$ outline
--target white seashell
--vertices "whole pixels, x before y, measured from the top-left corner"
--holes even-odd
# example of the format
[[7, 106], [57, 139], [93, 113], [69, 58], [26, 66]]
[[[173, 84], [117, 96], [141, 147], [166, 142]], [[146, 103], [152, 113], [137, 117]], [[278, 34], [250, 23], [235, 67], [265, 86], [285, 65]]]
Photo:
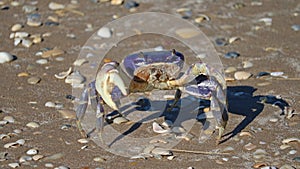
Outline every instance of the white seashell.
[[0, 125], [4, 125], [9, 123], [8, 122], [3, 120], [1, 120], [0, 123]]
[[36, 155], [38, 152], [38, 150], [34, 149], [30, 149], [25, 153], [28, 155]]
[[42, 64], [47, 64], [48, 62], [48, 60], [46, 59], [40, 59], [36, 60], [36, 63], [39, 64], [44, 65]]
[[169, 150], [163, 148], [157, 147], [155, 148], [151, 151], [152, 154], [157, 155], [164, 155], [169, 156], [167, 155], [172, 155], [172, 152]]
[[101, 162], [105, 162], [107, 160], [101, 157], [96, 157], [92, 159], [94, 160], [92, 161]]
[[292, 142], [299, 142], [300, 144], [300, 139], [299, 138], [291, 137], [293, 138], [288, 138], [283, 140], [282, 143], [285, 144]]
[[251, 73], [243, 71], [237, 71], [239, 72], [235, 72], [234, 76], [236, 80], [244, 80], [248, 79], [253, 75]]
[[73, 65], [76, 66], [80, 66], [84, 64], [84, 63], [88, 63], [89, 62], [85, 59], [78, 59], [74, 61]]
[[270, 75], [273, 76], [278, 77], [276, 76], [281, 76], [285, 73], [283, 72], [271, 72]]
[[22, 40], [21, 38], [15, 38], [14, 41], [14, 46], [16, 46], [20, 44]]
[[14, 36], [14, 38], [22, 38], [20, 39], [25, 38], [29, 36], [29, 33], [25, 32], [16, 32]]
[[32, 159], [32, 157], [28, 156], [21, 156], [19, 160], [20, 163], [23, 163], [27, 161], [31, 161]]
[[249, 68], [253, 67], [253, 63], [248, 61], [244, 61], [242, 62], [243, 68], [247, 69], [245, 68]]
[[168, 160], [172, 160], [176, 157], [172, 155], [170, 156], [168, 156], [167, 158]]
[[70, 75], [66, 77], [65, 82], [65, 83], [74, 84], [82, 84], [85, 80], [85, 78], [77, 71], [70, 74]]
[[10, 138], [10, 136], [6, 134], [0, 134], [0, 140]]
[[52, 10], [60, 10], [65, 8], [65, 5], [54, 2], [50, 2], [48, 5], [48, 8]]
[[240, 38], [238, 37], [233, 37], [229, 38], [228, 42], [231, 44], [236, 41], [240, 40]]
[[24, 39], [23, 38], [22, 43], [23, 46], [28, 48], [33, 44], [32, 41]]
[[0, 63], [4, 63], [9, 62], [13, 60], [14, 60], [14, 56], [6, 52], [0, 52]]
[[89, 140], [85, 139], [80, 139], [76, 141], [80, 142], [78, 143], [85, 144], [89, 142]]
[[5, 116], [3, 119], [3, 120], [8, 122], [9, 123], [14, 123], [15, 121], [15, 119], [11, 116]]
[[293, 155], [297, 153], [297, 151], [295, 150], [291, 150], [290, 149], [289, 154]]
[[15, 142], [20, 145], [21, 145], [21, 146], [25, 144], [25, 140], [24, 139], [20, 139]]
[[11, 33], [9, 36], [10, 40], [11, 39], [15, 38], [15, 33]]
[[170, 131], [168, 128], [167, 130], [162, 128], [157, 122], [153, 122], [153, 126], [152, 124], [153, 128], [153, 131], [156, 133], [162, 134], [165, 133], [169, 133]]
[[60, 74], [55, 74], [55, 77], [59, 79], [63, 79], [67, 77], [69, 74], [70, 76], [70, 74], [72, 71], [72, 67], [70, 67], [67, 71], [63, 72], [58, 73]]
[[14, 148], [18, 146], [19, 144], [16, 142], [10, 142], [12, 143], [8, 143], [4, 145], [4, 148], [9, 148], [13, 147]]
[[129, 121], [129, 120], [123, 117], [117, 117], [113, 119], [113, 123], [118, 124], [124, 123]]
[[34, 122], [30, 122], [26, 124], [27, 127], [34, 128], [38, 128], [40, 125], [38, 123]]
[[262, 22], [264, 22], [266, 26], [271, 26], [272, 24], [272, 18], [262, 18], [257, 21]]
[[45, 107], [55, 107], [55, 103], [54, 103], [50, 101], [49, 101], [45, 103]]
[[99, 29], [97, 33], [97, 35], [103, 38], [110, 38], [112, 36], [112, 32], [109, 28], [105, 27], [103, 27]]
[[8, 166], [12, 168], [16, 168], [20, 167], [20, 164], [15, 162], [16, 163], [9, 163]]

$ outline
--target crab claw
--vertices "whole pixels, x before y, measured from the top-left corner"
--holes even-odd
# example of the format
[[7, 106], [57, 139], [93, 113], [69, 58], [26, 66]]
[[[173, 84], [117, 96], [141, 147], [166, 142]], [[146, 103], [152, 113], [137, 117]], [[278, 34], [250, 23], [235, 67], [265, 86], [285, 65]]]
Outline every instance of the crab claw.
[[97, 92], [100, 94], [105, 103], [113, 109], [116, 110], [118, 110], [117, 106], [113, 99], [112, 94], [113, 91], [117, 91], [113, 89], [118, 86], [119, 92], [120, 90], [123, 95], [127, 95], [127, 93], [125, 85], [121, 77], [120, 76], [118, 71], [117, 68], [119, 64], [116, 62], [110, 62], [104, 64], [101, 69], [98, 73], [96, 77], [96, 81], [95, 84]]

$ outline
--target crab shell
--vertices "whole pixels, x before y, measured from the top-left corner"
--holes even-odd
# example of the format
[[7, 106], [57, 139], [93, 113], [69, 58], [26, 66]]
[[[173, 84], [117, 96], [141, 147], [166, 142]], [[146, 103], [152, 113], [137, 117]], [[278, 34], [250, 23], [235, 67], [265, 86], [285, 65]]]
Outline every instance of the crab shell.
[[169, 89], [171, 88], [167, 85], [167, 81], [177, 78], [184, 65], [184, 55], [174, 50], [172, 51], [156, 51], [135, 53], [127, 56], [122, 62], [121, 65], [122, 68], [128, 76], [132, 79], [129, 88], [130, 92], [147, 91], [154, 89], [152, 88], [165, 89]]

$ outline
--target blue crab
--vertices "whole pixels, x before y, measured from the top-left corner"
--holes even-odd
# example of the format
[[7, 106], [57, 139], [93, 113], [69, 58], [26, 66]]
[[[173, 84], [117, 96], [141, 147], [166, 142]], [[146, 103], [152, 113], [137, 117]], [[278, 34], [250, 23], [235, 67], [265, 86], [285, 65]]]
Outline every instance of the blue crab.
[[131, 79], [128, 90], [126, 89], [125, 84], [119, 73], [119, 63], [112, 61], [105, 63], [97, 73], [95, 81], [89, 84], [89, 87], [84, 90], [81, 97], [82, 104], [78, 106], [76, 111], [78, 128], [85, 137], [86, 135], [81, 126], [81, 121], [87, 108], [89, 96], [92, 108], [96, 113], [97, 118], [96, 129], [98, 130], [100, 139], [102, 139], [101, 135], [104, 126], [105, 112], [103, 108], [103, 103], [105, 103], [114, 110], [118, 111], [119, 109], [117, 102], [120, 97], [136, 92], [141, 92], [150, 91], [154, 89], [169, 90], [176, 89], [175, 100], [169, 108], [169, 110], [175, 107], [177, 102], [181, 96], [181, 91], [186, 92], [196, 97], [208, 99], [210, 100], [210, 109], [214, 116], [217, 123], [216, 127], [219, 131], [218, 138], [219, 141], [221, 138], [227, 123], [227, 112], [226, 97], [223, 91], [224, 89], [220, 83], [221, 79], [221, 75], [217, 73], [212, 77], [210, 72], [214, 69], [209, 69], [208, 65], [200, 62], [192, 64], [185, 73], [181, 72], [184, 66], [184, 57], [180, 52], [173, 50], [171, 51], [155, 51], [135, 53], [128, 56], [122, 61], [120, 66], [125, 73]]

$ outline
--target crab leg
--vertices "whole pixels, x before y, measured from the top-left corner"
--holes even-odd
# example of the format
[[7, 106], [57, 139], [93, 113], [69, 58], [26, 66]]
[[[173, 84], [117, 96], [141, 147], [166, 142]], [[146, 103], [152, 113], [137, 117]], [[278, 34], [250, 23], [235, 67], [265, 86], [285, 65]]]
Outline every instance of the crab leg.
[[104, 120], [105, 118], [104, 109], [101, 103], [98, 103], [97, 105], [96, 116], [97, 120], [96, 118], [96, 129], [98, 133], [98, 135], [102, 143], [104, 143], [103, 140], [102, 135], [104, 127]]
[[88, 88], [86, 88], [83, 92], [81, 97], [80, 100], [81, 102], [79, 106], [77, 107], [76, 112], [76, 121], [78, 128], [80, 132], [83, 137], [87, 137], [87, 136], [84, 131], [81, 124], [81, 120], [82, 120], [86, 111], [88, 104]]

